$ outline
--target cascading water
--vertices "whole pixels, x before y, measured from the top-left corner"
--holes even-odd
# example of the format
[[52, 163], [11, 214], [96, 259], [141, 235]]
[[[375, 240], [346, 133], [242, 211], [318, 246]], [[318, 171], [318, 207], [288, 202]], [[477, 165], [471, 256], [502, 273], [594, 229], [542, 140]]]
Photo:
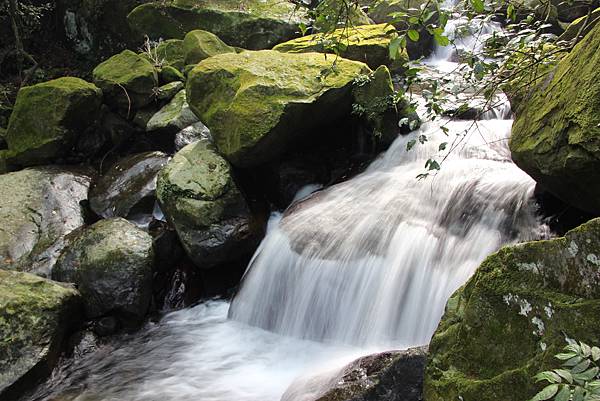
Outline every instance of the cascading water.
[[[380, 350], [401, 348], [428, 343], [450, 294], [467, 280], [483, 259], [505, 243], [543, 237], [546, 230], [536, 217], [533, 197], [534, 182], [511, 162], [507, 142], [512, 121], [507, 118], [507, 104], [500, 98], [497, 108], [482, 115], [479, 121], [457, 121], [441, 120], [426, 123], [413, 134], [399, 139], [362, 174], [350, 180], [315, 193], [294, 204], [285, 214], [273, 216], [267, 235], [248, 268], [240, 290], [230, 306], [226, 301], [213, 301], [165, 316], [158, 324], [150, 324], [141, 333], [117, 339], [62, 366], [47, 383], [26, 399], [184, 401], [277, 401], [296, 377], [347, 363], [358, 356]], [[459, 68], [454, 53], [439, 48], [428, 62], [431, 74], [447, 77]], [[437, 176], [417, 181], [427, 159], [439, 154], [439, 143], [447, 141], [450, 152]], [[472, 36], [455, 39], [461, 49], [478, 47], [482, 41]], [[425, 134], [429, 141], [406, 151], [408, 142]], [[303, 389], [295, 386], [285, 399], [302, 399]], [[484, 35], [498, 28], [487, 24], [478, 31]], [[450, 22], [450, 27], [459, 25], [459, 19]], [[443, 124], [448, 130], [447, 137], [440, 128]]]

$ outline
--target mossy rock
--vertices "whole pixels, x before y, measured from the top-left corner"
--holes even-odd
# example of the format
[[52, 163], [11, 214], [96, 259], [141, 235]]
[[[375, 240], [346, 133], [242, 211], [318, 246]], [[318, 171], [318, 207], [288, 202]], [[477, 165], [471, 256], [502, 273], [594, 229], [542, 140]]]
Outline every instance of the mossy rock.
[[589, 16], [583, 16], [571, 22], [563, 34], [559, 37], [558, 41], [571, 41], [575, 39], [580, 39], [590, 32], [592, 28], [594, 28], [599, 21], [600, 23], [600, 8], [596, 8], [595, 10], [591, 12]]
[[59, 358], [64, 339], [80, 320], [81, 316], [80, 310], [81, 300], [77, 291], [31, 274], [0, 269], [0, 399], [12, 399], [23, 394], [23, 392], [32, 388], [36, 382], [49, 374]]
[[429, 401], [441, 401], [461, 399], [465, 401], [521, 401], [531, 398], [540, 388], [533, 376], [540, 371], [556, 367], [559, 363], [553, 356], [566, 345], [565, 338], [571, 338], [591, 344], [600, 344], [600, 255], [600, 219], [595, 219], [567, 233], [565, 237], [545, 241], [531, 242], [503, 248], [486, 259], [466, 285], [455, 293], [447, 305], [445, 314], [430, 344], [430, 356], [425, 378], [425, 398]]
[[318, 125], [332, 122], [351, 112], [353, 82], [356, 78], [371, 71], [364, 63], [338, 58], [334, 66], [334, 58], [317, 53], [292, 54], [269, 50], [264, 51], [223, 54], [202, 61], [189, 74], [187, 84], [188, 103], [197, 116], [210, 130], [220, 153], [233, 164], [240, 167], [255, 166], [278, 158], [299, 141], [306, 141], [312, 129]]
[[67, 234], [84, 224], [84, 212], [79, 202], [86, 201], [91, 179], [89, 175], [76, 171], [71, 171], [55, 167], [33, 168], [7, 174], [0, 175], [0, 220], [2, 224], [0, 231], [0, 268], [24, 270], [42, 275], [48, 276], [64, 244], [64, 239]]
[[169, 40], [160, 41], [156, 48], [156, 54], [159, 60], [163, 62], [165, 66], [170, 66], [180, 71], [182, 71], [185, 65], [185, 56], [183, 44], [183, 40], [177, 39], [167, 39]]
[[219, 54], [236, 52], [235, 48], [229, 46], [222, 41], [215, 35], [209, 32], [201, 30], [195, 30], [186, 34], [183, 43], [183, 47], [185, 60], [185, 64], [196, 64], [205, 59]]
[[153, 64], [145, 57], [129, 50], [126, 50], [113, 56], [96, 67], [93, 71], [93, 79], [95, 84], [103, 90], [105, 103], [121, 112], [133, 115], [133, 111], [137, 110], [151, 103], [154, 90], [158, 85], [158, 77], [157, 72]]
[[163, 211], [171, 223], [175, 227], [186, 252], [198, 267], [208, 269], [233, 261], [253, 252], [258, 240], [256, 229], [253, 225], [251, 215], [245, 200], [233, 179], [231, 165], [216, 152], [210, 140], [202, 139], [181, 149], [159, 174], [157, 182], [157, 196]]
[[125, 327], [134, 327], [142, 321], [148, 309], [152, 294], [152, 282], [154, 259], [152, 239], [149, 234], [121, 217], [99, 221], [91, 226], [73, 233], [68, 244], [61, 254], [52, 273], [52, 278], [57, 281], [75, 283], [82, 296], [86, 317], [92, 319], [108, 315], [118, 316]]
[[21, 88], [18, 94], [5, 137], [10, 153], [10, 163], [20, 166], [29, 166], [49, 163], [69, 155], [77, 141], [89, 127], [93, 127], [98, 117], [102, 100], [102, 92], [98, 87], [79, 78], [65, 77], [46, 82]]
[[196, 29], [212, 32], [229, 45], [249, 49], [266, 49], [297, 36], [298, 25], [303, 22], [308, 24], [308, 20], [301, 10], [297, 10], [295, 5], [287, 1], [275, 0], [249, 0], [242, 2], [238, 0], [165, 0], [144, 4], [136, 8], [129, 14], [128, 19], [130, 26], [141, 36], [148, 35], [152, 38], [181, 39], [189, 32]]
[[174, 135], [181, 130], [199, 121], [196, 116], [191, 110], [186, 100], [186, 94], [185, 90], [181, 90], [171, 101], [150, 118], [146, 126], [146, 131], [149, 133], [159, 135]]
[[385, 24], [365, 25], [353, 27], [349, 29], [339, 29], [327, 34], [319, 34], [309, 35], [274, 46], [273, 50], [290, 53], [301, 53], [312, 52], [335, 53], [337, 48], [337, 53], [344, 58], [363, 62], [373, 69], [383, 65], [392, 67], [401, 65], [409, 59], [407, 53], [403, 53], [401, 59], [395, 62], [389, 58], [389, 42], [397, 36], [396, 30], [393, 26]]
[[597, 25], [558, 65], [552, 73], [541, 85], [534, 89], [517, 110], [510, 143], [512, 157], [516, 164], [530, 175], [542, 186], [567, 203], [583, 210], [596, 214], [600, 213], [600, 188], [597, 184], [600, 176], [600, 86], [597, 73], [600, 69], [600, 54], [597, 50], [600, 45], [600, 25]]

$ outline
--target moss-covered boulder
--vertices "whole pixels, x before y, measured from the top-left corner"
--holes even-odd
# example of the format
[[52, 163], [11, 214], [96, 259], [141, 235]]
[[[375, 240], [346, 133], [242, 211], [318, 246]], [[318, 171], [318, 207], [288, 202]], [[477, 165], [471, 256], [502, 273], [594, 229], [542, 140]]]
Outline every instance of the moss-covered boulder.
[[121, 217], [99, 221], [91, 226], [73, 233], [68, 244], [61, 254], [52, 273], [52, 278], [57, 281], [75, 283], [82, 296], [86, 317], [94, 319], [109, 315], [119, 317], [124, 326], [132, 327], [140, 323], [144, 318], [150, 303], [152, 292], [152, 281], [154, 258], [152, 239], [149, 234]]
[[229, 46], [222, 41], [215, 35], [209, 32], [201, 30], [195, 30], [186, 34], [183, 41], [183, 47], [185, 64], [195, 64], [205, 59], [219, 54], [228, 53], [236, 53], [235, 48]]
[[153, 64], [145, 57], [129, 50], [126, 50], [113, 56], [96, 67], [93, 71], [93, 80], [95, 84], [103, 90], [105, 103], [114, 108], [131, 115], [134, 111], [152, 102], [154, 90], [158, 85], [158, 74]]
[[242, 167], [254, 166], [279, 157], [297, 141], [306, 141], [314, 127], [331, 122], [350, 113], [352, 101], [352, 88], [356, 77], [372, 72], [365, 64], [344, 59], [338, 59], [334, 67], [332, 58], [326, 58], [320, 53], [297, 54], [267, 50], [263, 51], [219, 55], [202, 61], [189, 73], [187, 85], [188, 102], [193, 111], [210, 130], [220, 153], [234, 165]]
[[167, 39], [169, 40], [160, 41], [156, 48], [156, 53], [158, 60], [163, 62], [163, 65], [167, 65], [172, 67], [180, 71], [182, 71], [185, 65], [185, 56], [183, 44], [183, 40], [177, 39]]
[[250, 0], [242, 2], [235, 0], [162, 0], [142, 5], [136, 8], [129, 14], [128, 19], [130, 25], [140, 36], [147, 35], [156, 39], [161, 38], [168, 39], [172, 38], [181, 39], [189, 32], [196, 29], [212, 32], [229, 45], [249, 49], [263, 49], [270, 48], [276, 44], [298, 36], [298, 25], [302, 22], [308, 24], [305, 15], [290, 2], [278, 0]]
[[597, 73], [600, 69], [600, 54], [597, 50], [600, 45], [600, 25], [597, 25], [558, 65], [551, 75], [527, 97], [517, 111], [510, 142], [512, 157], [516, 164], [530, 175], [542, 186], [564, 201], [583, 210], [597, 214], [600, 213], [600, 188], [597, 184], [600, 177], [600, 84]]
[[84, 224], [84, 212], [80, 202], [86, 200], [91, 179], [87, 174], [56, 168], [33, 168], [7, 174], [0, 175], [0, 220], [3, 224], [0, 228], [0, 268], [24, 270], [42, 275], [48, 275], [64, 245], [64, 236]]
[[[373, 69], [381, 65], [397, 65], [403, 60], [398, 60], [394, 63], [389, 56], [389, 44], [392, 39], [397, 36], [396, 30], [393, 26], [386, 24], [366, 25], [353, 27], [349, 29], [340, 29], [328, 34], [319, 34], [309, 35], [274, 46], [273, 50], [290, 53], [320, 52], [327, 53], [337, 53], [344, 58], [363, 62]], [[404, 61], [408, 60], [408, 55], [404, 53]]]
[[186, 100], [186, 91], [182, 90], [166, 105], [150, 118], [146, 127], [146, 131], [152, 135], [167, 135], [172, 136], [184, 128], [198, 122], [198, 118], [191, 110]]
[[89, 127], [93, 127], [98, 117], [102, 100], [102, 91], [94, 85], [78, 78], [65, 77], [35, 85], [23, 87], [18, 94], [5, 137], [10, 152], [8, 158], [11, 164], [26, 166], [43, 164], [67, 157], [78, 140]]
[[457, 291], [448, 303], [445, 314], [430, 344], [430, 357], [426, 373], [425, 398], [429, 401], [455, 400], [461, 398], [465, 401], [522, 401], [530, 398], [540, 389], [533, 376], [540, 371], [557, 365], [557, 361], [552, 357], [564, 347], [566, 337], [598, 345], [600, 337], [600, 219], [595, 219], [567, 233], [566, 237], [506, 247], [487, 258], [463, 288]]
[[311, 377], [303, 377], [295, 381], [286, 391], [281, 400], [290, 400], [299, 399], [298, 395], [302, 394], [301, 399], [305, 401], [376, 401], [380, 400], [393, 401], [422, 401], [422, 391], [424, 371], [427, 358], [427, 347], [421, 347], [400, 351], [391, 351], [364, 356], [348, 364], [338, 371]]
[[571, 22], [563, 34], [559, 38], [559, 40], [567, 41], [571, 41], [575, 39], [580, 39], [590, 32], [592, 28], [594, 28], [600, 21], [600, 8], [596, 8], [595, 10], [591, 12], [589, 16], [587, 15], [581, 17]]
[[80, 297], [77, 291], [31, 274], [0, 270], [0, 398], [6, 400], [15, 398], [31, 388], [37, 381], [50, 373], [58, 359], [63, 341], [80, 319]]
[[355, 26], [371, 24], [372, 21], [363, 10], [361, 6], [356, 2], [348, 2], [344, 0], [320, 0], [315, 9], [315, 13], [317, 17], [313, 23], [313, 28], [317, 31], [323, 33], [332, 31], [349, 25]]
[[229, 163], [219, 155], [210, 141], [204, 139], [186, 146], [178, 152], [163, 170], [159, 173], [157, 185], [157, 196], [163, 211], [171, 223], [176, 229], [180, 239], [188, 255], [199, 268], [211, 268], [233, 261], [237, 261], [253, 252], [257, 242], [257, 231], [253, 224], [249, 209], [243, 196], [234, 181]]

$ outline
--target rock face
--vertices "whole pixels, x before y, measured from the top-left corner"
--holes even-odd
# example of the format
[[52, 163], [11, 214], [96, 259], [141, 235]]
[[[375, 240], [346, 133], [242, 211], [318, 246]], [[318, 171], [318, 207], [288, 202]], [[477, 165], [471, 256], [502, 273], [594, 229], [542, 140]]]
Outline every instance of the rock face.
[[82, 296], [86, 315], [90, 320], [109, 315], [116, 315], [124, 326], [134, 326], [140, 323], [148, 310], [152, 292], [152, 277], [154, 258], [152, 239], [149, 234], [122, 218], [102, 220], [87, 228], [73, 234], [70, 242], [61, 254], [53, 271], [52, 278], [58, 281], [75, 283]]
[[596, 26], [558, 65], [546, 82], [534, 89], [517, 110], [510, 145], [512, 157], [516, 164], [530, 175], [542, 186], [567, 203], [586, 211], [596, 214], [600, 213], [600, 188], [597, 184], [599, 178], [600, 165], [598, 161], [600, 157], [600, 82], [597, 78], [597, 72], [600, 68], [600, 52], [596, 51], [600, 45], [600, 26]]
[[352, 86], [356, 77], [372, 72], [365, 64], [344, 59], [337, 59], [336, 67], [332, 69], [332, 61], [317, 53], [294, 54], [275, 51], [259, 51], [236, 54], [222, 54], [202, 61], [189, 73], [187, 87], [188, 101], [192, 110], [210, 130], [220, 153], [234, 165], [242, 167], [254, 166], [279, 157], [297, 141], [308, 141], [312, 129], [317, 125], [330, 123], [350, 113], [352, 101]]
[[93, 71], [93, 77], [94, 83], [102, 89], [104, 93], [104, 100], [108, 105], [125, 113], [129, 114], [138, 109], [152, 102], [153, 91], [158, 85], [158, 79], [157, 72], [152, 64], [148, 59], [129, 50], [126, 50], [116, 55], [115, 55], [99, 65]]
[[132, 43], [132, 34], [128, 26], [126, 17], [131, 10], [145, 1], [143, 0], [56, 0], [57, 17], [62, 21], [64, 33], [68, 42], [75, 51], [89, 60], [100, 60], [102, 56], [114, 54], [132, 45], [136, 46], [140, 43]]
[[575, 20], [569, 25], [565, 31], [558, 39], [568, 41], [585, 36], [594, 27], [600, 22], [600, 8], [596, 8], [595, 10], [590, 13], [589, 18], [586, 13], [586, 15], [579, 18]]
[[183, 43], [185, 65], [195, 64], [205, 59], [219, 54], [228, 53], [235, 53], [235, 49], [222, 41], [215, 35], [209, 32], [200, 30], [195, 30], [186, 34]]
[[0, 399], [11, 399], [32, 386], [37, 381], [50, 373], [59, 356], [63, 340], [80, 318], [80, 296], [75, 290], [61, 286], [48, 280], [25, 273], [0, 270], [0, 340]]
[[139, 6], [129, 14], [128, 19], [130, 26], [140, 35], [148, 35], [152, 38], [181, 39], [189, 32], [196, 29], [212, 32], [229, 45], [249, 49], [265, 49], [270, 48], [276, 44], [297, 36], [298, 26], [301, 22], [308, 23], [303, 14], [291, 2], [276, 0], [252, 0], [246, 1], [242, 4], [235, 0], [202, 0], [198, 1], [182, 0], [169, 0], [165, 1], [157, 1]]
[[66, 157], [70, 154], [77, 141], [89, 127], [93, 127], [98, 117], [103, 94], [96, 86], [78, 78], [65, 77], [35, 85], [23, 87], [19, 92], [9, 123], [5, 138], [9, 149], [9, 163], [24, 166], [43, 164]]
[[188, 255], [199, 268], [210, 268], [229, 262], [235, 261], [252, 252], [257, 244], [256, 230], [253, 226], [249, 210], [245, 200], [234, 182], [230, 166], [216, 151], [210, 141], [201, 140], [182, 148], [159, 174], [157, 185], [157, 195], [163, 211], [175, 228]]
[[[393, 26], [386, 24], [380, 24], [378, 25], [365, 25], [353, 27], [349, 29], [340, 29], [328, 34], [319, 34], [309, 35], [280, 44], [274, 47], [273, 50], [290, 53], [322, 52], [327, 53], [334, 53], [334, 49], [336, 41], [344, 46], [340, 49], [339, 55], [347, 59], [359, 61], [367, 64], [370, 68], [375, 69], [381, 65], [393, 65], [392, 61], [389, 57], [389, 44], [392, 39], [397, 36], [396, 30]], [[406, 61], [409, 55], [405, 55]]]
[[307, 401], [401, 401], [422, 401], [423, 378], [427, 356], [427, 347], [421, 347], [400, 351], [391, 351], [362, 357], [352, 362], [330, 377], [323, 377], [311, 378], [308, 383], [294, 383], [282, 397], [282, 401], [296, 401], [300, 399]]
[[80, 202], [86, 200], [91, 179], [88, 175], [57, 168], [33, 168], [7, 174], [0, 175], [0, 191], [2, 202], [0, 202], [0, 220], [2, 224], [0, 231], [0, 268], [17, 269], [48, 275], [64, 244], [64, 236], [84, 224], [84, 216]]
[[565, 237], [547, 241], [532, 242], [504, 248], [487, 258], [464, 287], [456, 292], [447, 305], [446, 312], [430, 344], [430, 361], [427, 368], [425, 386], [425, 399], [432, 401], [452, 400], [461, 397], [465, 401], [518, 401], [531, 398], [539, 388], [532, 376], [555, 365], [554, 357], [564, 346], [566, 337], [592, 344], [600, 343], [600, 334], [597, 329], [600, 324], [600, 219], [595, 219], [567, 233]]
[[135, 154], [122, 159], [113, 165], [92, 187], [89, 194], [90, 206], [95, 213], [104, 218], [119, 217], [127, 217], [132, 210], [146, 198], [154, 199], [156, 186], [156, 177], [159, 171], [168, 161], [168, 156], [161, 152], [144, 152], [146, 153]]

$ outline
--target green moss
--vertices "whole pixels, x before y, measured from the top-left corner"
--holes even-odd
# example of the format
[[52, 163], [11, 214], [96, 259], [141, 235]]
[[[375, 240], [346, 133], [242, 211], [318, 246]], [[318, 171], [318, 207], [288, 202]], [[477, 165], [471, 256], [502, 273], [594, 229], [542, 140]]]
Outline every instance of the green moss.
[[596, 51], [600, 43], [600, 27], [598, 24], [558, 65], [551, 75], [529, 95], [523, 105], [517, 112], [510, 144], [513, 160], [524, 170], [543, 186], [568, 203], [581, 209], [594, 213], [600, 212], [600, 187], [597, 186], [600, 154], [600, 82], [597, 78], [597, 72], [600, 68], [600, 52]]
[[32, 381], [49, 372], [58, 358], [63, 338], [79, 317], [78, 308], [80, 300], [79, 294], [74, 290], [30, 274], [0, 270], [0, 396], [8, 395], [27, 380]]
[[200, 30], [195, 30], [186, 34], [183, 43], [183, 47], [186, 64], [196, 64], [205, 59], [219, 54], [228, 53], [235, 53], [235, 49], [232, 47], [227, 45], [215, 35], [209, 32]]
[[111, 106], [123, 111], [127, 111], [136, 110], [152, 102], [153, 89], [158, 85], [158, 75], [152, 63], [145, 57], [137, 54], [129, 50], [125, 50], [100, 64], [93, 71], [93, 82], [103, 90], [105, 102]]
[[356, 26], [361, 25], [367, 25], [373, 23], [370, 19], [358, 5], [352, 4], [347, 8], [348, 3], [341, 0], [322, 0], [316, 8], [316, 12], [318, 16], [313, 25], [320, 32], [329, 32], [346, 25]]
[[564, 33], [560, 36], [558, 40], [570, 41], [578, 37], [582, 37], [589, 33], [594, 26], [600, 21], [600, 8], [597, 8], [593, 11], [592, 11], [589, 17], [586, 15], [579, 18], [570, 23]]
[[23, 87], [18, 94], [5, 137], [9, 148], [12, 163], [26, 166], [47, 163], [59, 157], [64, 157], [71, 149], [78, 137], [88, 127], [93, 126], [98, 114], [102, 98], [102, 92], [96, 86], [78, 78], [65, 77], [35, 85]]
[[316, 52], [335, 53], [337, 48], [337, 53], [344, 58], [363, 62], [373, 69], [381, 65], [396, 66], [408, 60], [408, 54], [403, 53], [403, 59], [393, 62], [389, 57], [389, 43], [397, 34], [395, 28], [386, 24], [366, 25], [354, 27], [347, 29], [339, 29], [329, 34], [319, 34], [309, 35], [274, 46], [273, 50], [292, 53]]
[[298, 24], [302, 22], [308, 23], [305, 16], [291, 3], [278, 0], [253, 0], [245, 1], [241, 5], [239, 1], [229, 0], [168, 0], [148, 3], [135, 8], [129, 15], [128, 20], [133, 29], [141, 36], [148, 35], [153, 38], [174, 38], [181, 39], [189, 32], [196, 29], [207, 31], [217, 35], [229, 45], [250, 49], [262, 49], [269, 48], [278, 43], [297, 36]]
[[600, 220], [596, 219], [568, 233], [565, 237], [549, 241], [541, 241], [506, 247], [486, 259], [466, 285], [455, 294], [430, 344], [430, 362], [426, 372], [425, 393], [426, 400], [437, 401], [462, 398], [466, 401], [488, 401], [497, 400], [516, 401], [531, 398], [538, 388], [532, 377], [539, 371], [553, 366], [557, 362], [551, 357], [565, 345], [565, 336], [592, 343], [598, 343], [600, 336], [596, 329], [600, 323], [600, 265], [596, 257], [600, 252]]
[[370, 73], [370, 69], [362, 63], [338, 58], [334, 64], [334, 58], [315, 53], [295, 54], [272, 51], [260, 51], [218, 55], [202, 61], [189, 73], [187, 85], [188, 101], [193, 111], [210, 129], [220, 153], [235, 165], [242, 166], [256, 165], [278, 157], [302, 135], [306, 135], [316, 125], [330, 122], [348, 113], [352, 102], [351, 90], [355, 78], [360, 75]]
[[178, 39], [168, 39], [160, 42], [156, 49], [156, 53], [159, 59], [165, 62], [169, 66], [173, 67], [177, 70], [182, 71], [185, 65], [185, 58], [183, 45], [183, 41]]

